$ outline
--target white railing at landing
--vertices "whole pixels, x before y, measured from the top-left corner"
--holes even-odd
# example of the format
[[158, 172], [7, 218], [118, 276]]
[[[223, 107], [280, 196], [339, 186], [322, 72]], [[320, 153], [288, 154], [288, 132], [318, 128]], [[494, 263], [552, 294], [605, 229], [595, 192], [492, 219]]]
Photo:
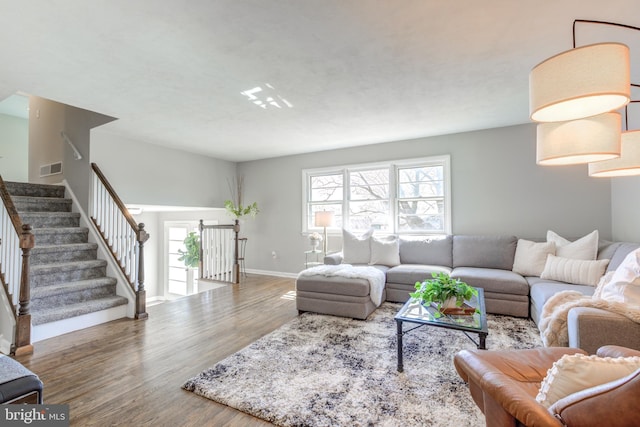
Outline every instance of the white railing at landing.
[[200, 259], [199, 278], [202, 279], [235, 283], [239, 283], [238, 242], [238, 238], [239, 226], [236, 220], [236, 225], [205, 225], [201, 219], [200, 224]]

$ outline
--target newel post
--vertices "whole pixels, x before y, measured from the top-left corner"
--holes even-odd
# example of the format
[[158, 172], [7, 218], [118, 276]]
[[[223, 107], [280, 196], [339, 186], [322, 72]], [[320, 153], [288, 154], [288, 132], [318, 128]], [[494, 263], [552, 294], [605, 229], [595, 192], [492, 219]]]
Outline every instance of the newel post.
[[137, 236], [138, 248], [138, 264], [137, 268], [138, 272], [137, 276], [138, 282], [136, 293], [136, 306], [135, 319], [148, 319], [148, 314], [146, 311], [146, 292], [144, 288], [144, 244], [149, 238], [149, 234], [144, 230], [145, 224], [141, 222], [138, 226]]
[[30, 302], [30, 280], [29, 276], [30, 254], [31, 249], [35, 246], [35, 238], [31, 231], [32, 227], [28, 224], [23, 224], [19, 242], [22, 253], [22, 266], [20, 284], [18, 317], [16, 323], [15, 351], [14, 355], [33, 354], [33, 346], [31, 343], [31, 318], [29, 306]]
[[240, 280], [239, 255], [239, 240], [238, 242], [240, 228], [239, 221], [240, 220], [236, 219], [233, 229], [235, 236], [234, 243], [235, 241], [234, 261], [233, 272], [234, 284], [238, 284]]

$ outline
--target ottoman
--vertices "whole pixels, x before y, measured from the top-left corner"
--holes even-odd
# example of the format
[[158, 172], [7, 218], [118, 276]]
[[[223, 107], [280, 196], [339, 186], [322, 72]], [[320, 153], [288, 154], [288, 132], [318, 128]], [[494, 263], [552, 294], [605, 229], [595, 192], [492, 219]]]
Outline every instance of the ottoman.
[[42, 395], [43, 389], [43, 384], [36, 374], [27, 369], [18, 362], [11, 358], [0, 354], [0, 403], [5, 404], [21, 402], [34, 395], [37, 404], [43, 404], [43, 399]]
[[[299, 313], [312, 312], [365, 320], [377, 307], [372, 301], [370, 293], [370, 284], [367, 278], [351, 278], [335, 276], [313, 275], [300, 275], [296, 281], [296, 307]], [[384, 301], [385, 295], [383, 290], [382, 300]]]

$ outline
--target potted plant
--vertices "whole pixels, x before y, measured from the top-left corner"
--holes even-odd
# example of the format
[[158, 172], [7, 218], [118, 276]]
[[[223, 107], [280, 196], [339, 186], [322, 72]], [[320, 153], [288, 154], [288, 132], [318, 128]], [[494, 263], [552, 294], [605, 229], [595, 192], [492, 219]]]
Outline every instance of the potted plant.
[[237, 220], [238, 220], [242, 217], [249, 215], [253, 218], [259, 213], [257, 202], [244, 206], [243, 203], [243, 188], [244, 180], [242, 176], [240, 176], [233, 180], [235, 182], [228, 181], [229, 188], [232, 195], [232, 200], [227, 200], [224, 202], [224, 206], [228, 213]]
[[178, 249], [179, 256], [178, 261], [184, 262], [185, 266], [191, 268], [197, 268], [199, 265], [199, 254], [200, 250], [199, 235], [194, 232], [189, 232], [187, 236], [183, 241], [185, 245], [186, 251]]
[[422, 304], [435, 306], [438, 315], [443, 312], [443, 309], [453, 307], [462, 307], [463, 303], [478, 295], [478, 291], [464, 282], [458, 279], [450, 277], [449, 274], [441, 272], [440, 273], [432, 272], [432, 278], [415, 284], [416, 292], [409, 293], [413, 300], [421, 302]]

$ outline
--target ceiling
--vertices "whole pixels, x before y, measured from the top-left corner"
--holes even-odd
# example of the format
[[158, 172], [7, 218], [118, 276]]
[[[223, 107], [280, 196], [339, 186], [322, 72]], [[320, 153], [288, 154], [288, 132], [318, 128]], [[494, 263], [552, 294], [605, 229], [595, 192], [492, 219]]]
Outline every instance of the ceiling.
[[[19, 91], [118, 118], [103, 127], [106, 133], [232, 161], [242, 161], [519, 124], [528, 122], [528, 75], [531, 68], [548, 57], [571, 48], [573, 19], [595, 19], [640, 26], [636, 0], [451, 1], [421, 0], [96, 0], [90, 1], [0, 0], [0, 55], [3, 65], [0, 74], [0, 100]], [[640, 33], [627, 30], [625, 34], [606, 26], [582, 25], [576, 29], [578, 46], [625, 36], [639, 45], [635, 56], [632, 48], [632, 73], [640, 83]]]

